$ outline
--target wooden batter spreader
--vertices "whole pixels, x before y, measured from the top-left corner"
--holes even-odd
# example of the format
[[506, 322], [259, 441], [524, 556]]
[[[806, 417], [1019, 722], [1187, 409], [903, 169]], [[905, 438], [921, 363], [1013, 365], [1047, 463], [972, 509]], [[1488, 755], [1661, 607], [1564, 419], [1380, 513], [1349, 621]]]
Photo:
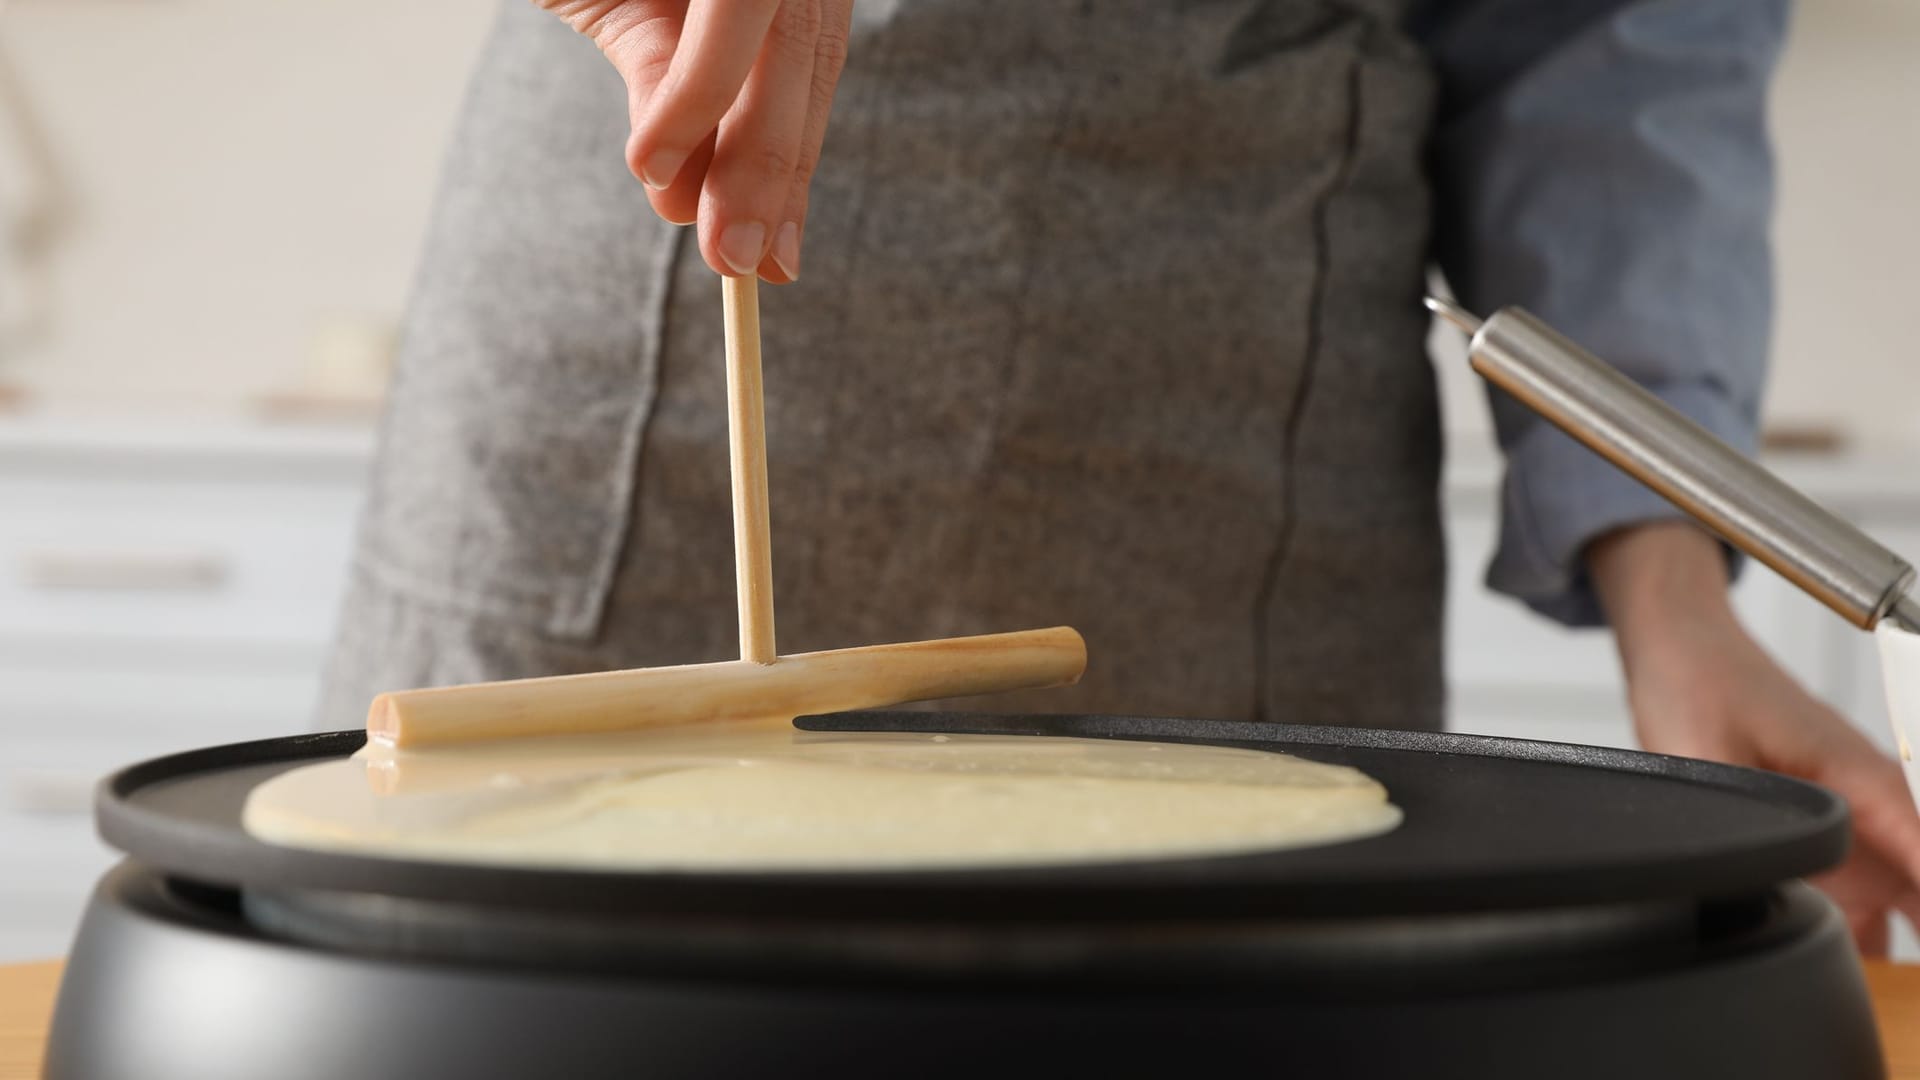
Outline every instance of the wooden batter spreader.
[[741, 660], [669, 667], [634, 669], [392, 692], [374, 698], [367, 723], [369, 738], [401, 748], [492, 738], [614, 731], [682, 723], [834, 712], [940, 698], [1066, 685], [1078, 681], [1086, 665], [1085, 641], [1070, 627], [850, 648], [781, 657], [775, 650], [757, 280], [750, 276], [723, 279], [731, 473]]

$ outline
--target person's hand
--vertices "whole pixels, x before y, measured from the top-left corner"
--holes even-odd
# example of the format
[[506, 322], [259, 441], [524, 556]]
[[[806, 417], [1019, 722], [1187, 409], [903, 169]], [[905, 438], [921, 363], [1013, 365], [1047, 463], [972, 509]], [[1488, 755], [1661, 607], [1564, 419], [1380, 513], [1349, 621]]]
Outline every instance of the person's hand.
[[733, 276], [755, 273], [775, 284], [798, 278], [809, 187], [826, 130], [832, 96], [844, 63], [852, 0], [533, 0], [596, 42], [627, 83], [632, 132], [626, 147], [628, 166], [647, 187], [653, 208], [676, 225], [699, 222], [699, 244], [705, 260], [718, 273]]
[[1813, 881], [1842, 907], [1860, 949], [1872, 955], [1886, 952], [1890, 913], [1898, 911], [1920, 927], [1920, 819], [1899, 767], [1834, 712], [1797, 685], [1740, 626], [1726, 599], [1724, 560], [1717, 542], [1689, 524], [1668, 523], [1627, 528], [1596, 541], [1587, 551], [1587, 564], [1617, 638], [1636, 727], [1643, 747], [1653, 751], [1759, 767], [1811, 780], [1846, 797], [1853, 815], [1854, 845], [1842, 867]]

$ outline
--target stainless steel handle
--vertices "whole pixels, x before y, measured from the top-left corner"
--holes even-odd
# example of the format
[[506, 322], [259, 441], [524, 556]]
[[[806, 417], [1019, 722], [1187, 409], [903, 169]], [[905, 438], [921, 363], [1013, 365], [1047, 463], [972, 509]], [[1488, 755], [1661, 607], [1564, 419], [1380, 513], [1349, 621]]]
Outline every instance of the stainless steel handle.
[[1916, 575], [1911, 565], [1724, 442], [1534, 316], [1518, 308], [1505, 308], [1482, 321], [1444, 301], [1430, 301], [1428, 306], [1470, 334], [1469, 355], [1473, 368], [1488, 380], [1860, 628], [1871, 628], [1890, 613], [1904, 626], [1920, 614], [1904, 594]]

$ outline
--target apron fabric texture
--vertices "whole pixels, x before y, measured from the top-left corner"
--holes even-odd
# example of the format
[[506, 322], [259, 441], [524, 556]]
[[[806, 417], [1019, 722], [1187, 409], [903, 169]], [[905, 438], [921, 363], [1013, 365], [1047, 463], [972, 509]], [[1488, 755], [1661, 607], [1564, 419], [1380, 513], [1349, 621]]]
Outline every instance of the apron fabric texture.
[[[1419, 160], [1433, 94], [1421, 54], [1400, 32], [1398, 2], [901, 0], [861, 6], [812, 203], [802, 281], [761, 291], [777, 632], [782, 653], [1070, 623], [1086, 635], [1091, 665], [1079, 687], [960, 703], [998, 711], [1109, 712], [1437, 728], [1443, 705], [1440, 640], [1444, 561], [1437, 496], [1441, 436], [1421, 306], [1428, 202]], [[511, 0], [487, 46], [455, 136], [411, 307], [346, 605], [317, 718], [324, 727], [356, 726], [380, 689], [737, 657], [719, 287], [686, 231], [655, 219], [620, 156], [627, 130], [623, 85], [590, 43], [522, 0]]]

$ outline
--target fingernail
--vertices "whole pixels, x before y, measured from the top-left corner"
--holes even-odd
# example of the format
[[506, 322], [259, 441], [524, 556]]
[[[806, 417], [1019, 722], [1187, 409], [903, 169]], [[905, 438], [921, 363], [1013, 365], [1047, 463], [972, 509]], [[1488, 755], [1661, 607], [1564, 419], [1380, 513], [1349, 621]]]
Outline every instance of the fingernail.
[[656, 151], [643, 162], [641, 168], [641, 179], [646, 186], [655, 190], [663, 190], [671, 184], [684, 164], [688, 155], [680, 151], [662, 149]]
[[759, 222], [739, 222], [727, 226], [720, 235], [717, 247], [722, 260], [738, 274], [745, 275], [754, 272], [759, 264], [765, 249], [765, 227]]
[[785, 273], [790, 280], [797, 281], [799, 277], [800, 257], [800, 242], [798, 223], [789, 222], [782, 225], [777, 231], [771, 253], [773, 260]]

